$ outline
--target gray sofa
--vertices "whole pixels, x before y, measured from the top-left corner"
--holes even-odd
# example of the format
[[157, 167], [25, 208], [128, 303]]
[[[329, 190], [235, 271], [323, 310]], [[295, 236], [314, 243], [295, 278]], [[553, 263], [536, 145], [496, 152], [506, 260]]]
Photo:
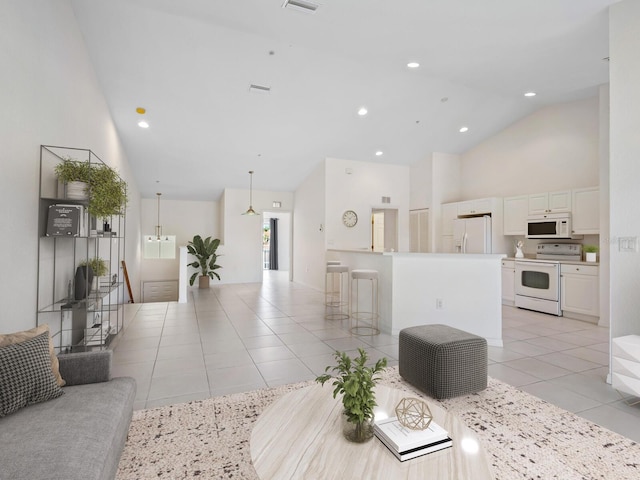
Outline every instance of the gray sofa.
[[59, 355], [60, 373], [67, 383], [63, 388], [64, 396], [26, 407], [14, 413], [0, 419], [0, 480], [75, 480], [114, 479], [132, 417], [136, 387], [135, 380], [127, 377], [110, 378], [111, 350]]

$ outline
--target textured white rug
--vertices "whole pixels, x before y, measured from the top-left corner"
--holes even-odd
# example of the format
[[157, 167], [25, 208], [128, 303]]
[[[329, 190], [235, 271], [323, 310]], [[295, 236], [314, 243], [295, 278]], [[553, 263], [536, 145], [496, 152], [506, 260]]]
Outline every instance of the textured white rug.
[[[445, 408], [456, 413], [480, 438], [490, 458], [497, 479], [616, 479], [640, 479], [640, 447], [637, 443], [490, 377], [488, 389], [480, 393], [438, 402]], [[257, 479], [251, 463], [249, 442], [252, 425], [265, 407], [287, 392], [312, 384], [307, 382], [265, 389], [135, 412], [127, 443], [120, 462], [117, 480], [161, 478], [170, 479], [202, 478], [207, 479]], [[400, 378], [395, 367], [385, 373], [381, 384], [404, 390], [416, 396], [423, 396]]]

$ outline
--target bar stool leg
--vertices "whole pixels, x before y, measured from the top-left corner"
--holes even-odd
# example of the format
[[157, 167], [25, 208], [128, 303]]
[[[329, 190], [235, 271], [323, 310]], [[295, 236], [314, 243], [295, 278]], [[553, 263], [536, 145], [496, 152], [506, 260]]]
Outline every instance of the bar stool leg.
[[[378, 278], [377, 271], [369, 270], [352, 270], [352, 282], [350, 290], [351, 297], [350, 302], [351, 321], [350, 322], [350, 332], [355, 335], [376, 335], [380, 333], [379, 328], [379, 301]], [[359, 281], [370, 281], [370, 300], [369, 311], [362, 311], [360, 306], [362, 301], [359, 286]], [[353, 293], [355, 286], [355, 295]]]

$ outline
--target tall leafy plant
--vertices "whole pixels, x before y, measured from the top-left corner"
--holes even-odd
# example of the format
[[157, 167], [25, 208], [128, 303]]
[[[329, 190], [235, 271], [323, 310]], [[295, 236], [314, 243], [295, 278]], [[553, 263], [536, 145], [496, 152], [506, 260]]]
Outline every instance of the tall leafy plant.
[[215, 276], [220, 281], [220, 277], [216, 270], [223, 267], [216, 264], [218, 256], [216, 252], [221, 240], [207, 237], [204, 241], [200, 235], [195, 235], [193, 240], [188, 242], [187, 249], [189, 254], [195, 256], [197, 260], [187, 265], [201, 270], [194, 273], [190, 278], [190, 285], [193, 285], [197, 276], [209, 276], [212, 280]]

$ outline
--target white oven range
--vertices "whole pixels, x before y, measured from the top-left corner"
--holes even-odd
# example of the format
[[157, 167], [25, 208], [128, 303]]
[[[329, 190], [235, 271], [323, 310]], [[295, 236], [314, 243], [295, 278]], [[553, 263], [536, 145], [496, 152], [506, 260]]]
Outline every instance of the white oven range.
[[555, 315], [562, 316], [562, 311], [560, 301], [560, 261], [581, 261], [582, 245], [578, 244], [555, 244], [538, 244], [536, 260], [516, 260], [515, 265], [515, 306], [518, 307]]

